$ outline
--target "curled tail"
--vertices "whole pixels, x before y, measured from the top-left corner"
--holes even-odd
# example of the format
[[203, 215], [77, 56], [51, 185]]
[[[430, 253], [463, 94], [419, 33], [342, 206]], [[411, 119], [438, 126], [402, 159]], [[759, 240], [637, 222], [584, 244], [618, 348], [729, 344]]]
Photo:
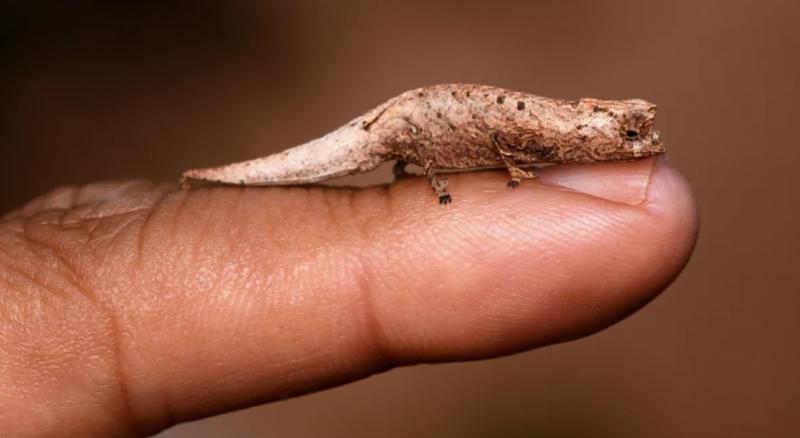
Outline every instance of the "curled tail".
[[186, 186], [189, 180], [198, 180], [241, 185], [282, 185], [314, 183], [325, 179], [373, 170], [383, 161], [384, 157], [380, 150], [380, 145], [369, 141], [370, 137], [369, 132], [361, 128], [360, 123], [351, 123], [320, 138], [275, 154], [265, 157], [213, 168], [188, 170], [181, 175], [182, 185]]

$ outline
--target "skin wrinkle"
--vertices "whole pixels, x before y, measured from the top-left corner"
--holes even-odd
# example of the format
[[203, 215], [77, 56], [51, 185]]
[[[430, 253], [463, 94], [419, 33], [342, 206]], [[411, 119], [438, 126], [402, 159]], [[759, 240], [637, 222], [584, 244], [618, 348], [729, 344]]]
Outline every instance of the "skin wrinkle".
[[[108, 303], [103, 303], [102, 307], [109, 318], [109, 337], [112, 342], [114, 371], [117, 383], [117, 392], [123, 424], [127, 424], [133, 435], [144, 435], [157, 432], [167, 425], [172, 411], [171, 406], [162, 395], [162, 402], [155, 411], [159, 414], [154, 416], [152, 408], [143, 409], [138, 407], [131, 390], [130, 375], [127, 369], [132, 367], [127, 345], [131, 336], [130, 330], [125, 328], [121, 318], [115, 310], [118, 306], [120, 313], [127, 307], [110, 296]], [[118, 225], [103, 239], [110, 248], [121, 248], [129, 246], [121, 242], [133, 241], [133, 254], [128, 255], [134, 260], [126, 262], [140, 272], [144, 272], [144, 244], [143, 239], [155, 216], [163, 214], [162, 210], [158, 209], [173, 192], [162, 192], [152, 201], [151, 206], [137, 209]], [[113, 219], [120, 219], [121, 214], [115, 214]], [[148, 405], [153, 405], [152, 400]], [[125, 283], [121, 287], [127, 287]]]
[[[33, 263], [34, 267], [42, 264], [47, 265], [47, 258], [41, 254], [44, 252], [53, 257], [60, 263], [60, 267], [66, 270], [67, 276], [59, 275], [66, 283], [72, 286], [79, 294], [84, 296], [92, 302], [97, 301], [95, 297], [77, 283], [77, 274], [72, 266], [59, 253], [57, 248], [35, 238], [29, 226], [33, 222], [30, 220], [23, 221], [22, 232], [20, 236], [24, 241], [24, 244], [19, 246], [23, 246], [27, 256], [35, 256], [40, 263]], [[57, 295], [63, 298], [69, 295], [69, 291], [65, 290], [61, 287], [54, 288], [53, 285], [62, 283], [54, 279], [49, 282], [36, 278], [35, 274], [27, 272], [15, 264], [9, 263], [12, 260], [19, 260], [17, 258], [7, 254], [8, 258], [6, 261], [5, 266], [10, 268], [40, 288], [41, 291], [48, 291]], [[38, 246], [39, 251], [35, 250]], [[23, 260], [27, 261], [27, 257]]]
[[59, 267], [66, 271], [64, 278], [69, 285], [81, 295], [85, 297], [92, 303], [97, 304], [97, 296], [87, 287], [82, 285], [81, 278], [79, 274], [68, 260], [66, 256], [62, 254], [58, 248], [54, 247], [48, 247], [44, 243], [33, 240], [29, 240], [29, 244], [38, 245], [42, 247], [60, 263]]
[[[125, 241], [129, 239], [131, 235], [136, 236], [135, 231], [135, 227], [142, 221], [137, 217], [142, 214], [138, 209], [136, 214], [124, 215], [115, 215], [113, 221], [106, 220], [102, 221], [99, 234], [94, 240], [87, 241], [84, 246], [85, 250], [83, 254], [87, 260], [84, 260], [88, 269], [94, 271], [95, 267], [104, 267], [105, 257], [118, 251], [122, 248], [126, 248]], [[129, 249], [123, 250], [125, 255], [136, 257], [138, 253], [135, 248]], [[93, 256], [100, 253], [100, 256], [89, 259], [89, 256]]]
[[[336, 246], [343, 247], [346, 252], [341, 258], [356, 261], [343, 264], [341, 269], [346, 268], [348, 272], [345, 276], [356, 280], [355, 294], [356, 300], [352, 300], [353, 314], [361, 316], [363, 330], [357, 331], [366, 342], [362, 342], [367, 356], [378, 370], [390, 369], [394, 364], [393, 355], [388, 348], [388, 343], [379, 318], [375, 316], [374, 293], [374, 284], [377, 278], [372, 267], [373, 251], [351, 251], [351, 248], [368, 248], [368, 243], [375, 240], [375, 230], [381, 228], [374, 225], [385, 223], [388, 219], [385, 208], [362, 209], [356, 201], [354, 190], [339, 191], [323, 193], [324, 203], [328, 207], [327, 215], [333, 217], [350, 218], [349, 220], [329, 219], [327, 223], [332, 224], [337, 231], [334, 235], [339, 242]], [[356, 230], [356, 237], [348, 240], [346, 245], [342, 245], [346, 235], [343, 231]]]
[[[403, 198], [400, 196], [396, 185], [388, 185], [384, 187], [378, 199], [382, 201], [383, 211], [387, 220], [387, 223], [398, 225], [398, 218], [403, 218], [404, 216], [400, 213], [407, 213], [406, 205], [401, 203]], [[389, 232], [388, 230], [384, 229], [384, 232]], [[402, 220], [399, 224], [403, 224]], [[355, 193], [353, 195], [355, 199]]]
[[[60, 267], [66, 270], [68, 276], [67, 280], [73, 283], [79, 289], [85, 292], [82, 287], [78, 286], [77, 283], [80, 276], [73, 265], [68, 260], [68, 255], [62, 253], [63, 249], [46, 241], [42, 238], [38, 238], [36, 233], [33, 232], [32, 227], [35, 222], [35, 215], [26, 221], [23, 227], [23, 237], [25, 244], [31, 248], [35, 253], [38, 248], [46, 254], [51, 256], [61, 263]], [[83, 294], [92, 301], [96, 301], [96, 296]], [[36, 254], [45, 262], [47, 256]], [[67, 229], [63, 224], [57, 227]]]
[[[100, 240], [99, 231], [101, 223], [105, 220], [106, 221], [113, 220], [117, 217], [123, 214], [117, 214], [110, 217], [104, 219], [98, 218], [87, 218], [82, 221], [88, 231], [87, 242], [95, 242]], [[135, 210], [128, 214], [136, 214], [139, 210]]]
[[132, 400], [128, 374], [126, 370], [126, 352], [123, 346], [123, 330], [120, 324], [120, 319], [113, 309], [113, 306], [104, 305], [101, 306], [109, 322], [109, 333], [110, 343], [112, 347], [112, 356], [110, 359], [112, 363], [112, 372], [114, 373], [116, 382], [117, 397], [120, 407], [120, 420], [122, 425], [127, 426], [127, 430], [133, 435], [144, 435], [148, 428], [141, 426], [147, 423], [139, 419], [134, 408], [134, 404]]
[[100, 300], [98, 304], [107, 322], [106, 333], [106, 338], [109, 342], [111, 347], [111, 355], [108, 359], [113, 374], [119, 409], [113, 409], [120, 422], [121, 428], [136, 436], [144, 435], [148, 432], [148, 428], [144, 426], [146, 422], [140, 419], [132, 399], [130, 378], [127, 369], [127, 352], [124, 346], [125, 332], [112, 300], [107, 303]]
[[[389, 214], [389, 206], [386, 202], [379, 205], [375, 203], [370, 199], [358, 199], [356, 192], [352, 189], [347, 189], [347, 193], [342, 204], [344, 208], [333, 208], [334, 214], [338, 211], [341, 218], [350, 218], [351, 225], [349, 228], [356, 232], [356, 237], [353, 246], [366, 245], [375, 239], [380, 237], [381, 224], [390, 223], [392, 219]], [[340, 224], [346, 222], [346, 220], [339, 219]], [[385, 189], [378, 188], [379, 191], [385, 193]]]
[[169, 235], [173, 236], [177, 234], [180, 216], [184, 215], [185, 213], [187, 201], [189, 197], [185, 193], [181, 196], [176, 196], [175, 199], [177, 199], [177, 204], [173, 208], [174, 211], [173, 216], [173, 220], [169, 221], [170, 226]]
[[141, 198], [132, 198], [132, 203], [134, 204], [120, 210], [114, 209], [119, 205], [116, 199], [99, 201], [93, 204], [89, 211], [92, 213], [84, 213], [80, 220], [97, 219], [111, 219], [117, 216], [122, 216], [137, 213], [148, 210], [153, 209], [153, 204], [162, 198], [179, 191], [174, 189], [170, 190], [156, 192], [152, 195]]
[[92, 214], [99, 207], [95, 204], [90, 204], [88, 205], [83, 205], [79, 207], [75, 207], [67, 211], [61, 225], [65, 229], [77, 229], [84, 228], [89, 236], [92, 232], [92, 228], [96, 225], [96, 221], [91, 221]]
[[[379, 237], [375, 232], [380, 228], [380, 224], [386, 223], [392, 220], [389, 214], [388, 205], [384, 203], [379, 204], [369, 199], [359, 197], [357, 192], [349, 188], [346, 192], [342, 193], [338, 203], [339, 207], [334, 207], [334, 212], [338, 217], [338, 222], [346, 225], [342, 230], [356, 234], [351, 243], [351, 247], [355, 247], [366, 244], [372, 240]], [[341, 237], [346, 237], [345, 233]]]
[[[373, 233], [368, 226], [369, 219], [365, 214], [363, 204], [359, 203], [357, 196], [357, 191], [349, 189], [343, 192], [344, 199], [341, 210], [339, 212], [339, 222], [345, 222], [349, 217], [351, 222], [349, 229], [355, 232], [354, 245], [365, 244], [375, 237]], [[388, 220], [388, 213], [385, 209], [385, 206], [381, 205], [376, 210], [385, 213]]]
[[[336, 355], [343, 357], [347, 367], [367, 370], [376, 369], [388, 369], [392, 365], [389, 358], [385, 354], [380, 321], [376, 320], [371, 306], [374, 290], [365, 269], [363, 255], [358, 251], [352, 251], [353, 246], [346, 245], [329, 253], [324, 260], [327, 266], [322, 270], [332, 270], [329, 283], [337, 290], [346, 291], [346, 305], [336, 307], [339, 318], [333, 318], [340, 341], [348, 349], [358, 352], [350, 355], [351, 359], [347, 359], [348, 355]], [[331, 370], [336, 370], [336, 365], [332, 364]]]
[[[190, 195], [182, 192], [178, 195], [171, 198], [174, 205], [170, 205], [171, 209], [168, 210], [170, 216], [167, 216], [167, 220], [163, 221], [162, 226], [168, 227], [164, 233], [166, 237], [162, 238], [162, 243], [171, 246], [175, 246], [176, 237], [181, 229], [181, 225], [184, 216], [191, 219], [192, 218], [191, 213], [187, 211], [187, 205]], [[162, 212], [162, 215], [167, 214]]]
[[136, 242], [136, 254], [134, 264], [141, 272], [144, 263], [143, 257], [144, 251], [144, 243], [145, 235], [151, 224], [152, 217], [158, 212], [160, 207], [166, 199], [170, 197], [171, 193], [167, 191], [160, 194], [152, 205], [145, 211], [145, 216], [141, 219], [141, 223], [136, 233], [137, 237]]
[[[129, 378], [126, 370], [127, 354], [123, 345], [123, 340], [125, 332], [119, 318], [114, 312], [114, 305], [109, 303], [101, 306], [104, 312], [109, 319], [109, 337], [112, 341], [113, 349], [113, 360], [116, 379], [119, 385], [118, 390], [123, 419], [127, 423], [131, 425], [132, 430], [140, 432], [144, 429], [138, 425], [143, 424], [139, 419], [133, 402], [131, 398], [128, 384]], [[137, 236], [138, 245], [133, 256], [140, 261], [143, 250], [140, 239], [147, 232], [146, 228], [157, 207], [161, 205], [164, 199], [169, 196], [169, 191], [160, 194], [150, 208], [145, 207], [133, 210], [133, 213], [120, 214], [118, 213], [106, 218], [106, 224], [111, 217], [114, 224], [113, 229], [109, 231], [107, 226], [102, 227], [107, 236], [96, 236], [91, 246], [95, 246], [100, 241], [112, 249], [123, 247], [122, 240], [129, 240], [129, 236]]]
[[[322, 197], [322, 205], [325, 207], [323, 211], [320, 212], [320, 217], [324, 217], [326, 221], [326, 225], [335, 230], [335, 234], [337, 235], [341, 234], [342, 228], [341, 223], [337, 219], [332, 206], [332, 196], [324, 196], [324, 193]], [[332, 195], [339, 195], [336, 193]]]
[[[380, 318], [377, 316], [375, 298], [376, 285], [380, 282], [380, 276], [376, 274], [372, 261], [374, 256], [374, 248], [369, 244], [370, 240], [363, 237], [367, 236], [360, 227], [356, 227], [359, 231], [359, 237], [363, 240], [350, 248], [370, 248], [370, 251], [363, 251], [350, 252], [355, 257], [358, 274], [354, 275], [358, 285], [357, 295], [359, 299], [354, 301], [355, 305], [352, 314], [361, 315], [364, 337], [369, 341], [364, 343], [369, 356], [373, 357], [372, 361], [376, 369], [388, 370], [398, 365], [395, 355], [390, 348], [391, 344], [388, 339]], [[348, 203], [353, 202], [348, 199]]]
[[[0, 260], [0, 266], [3, 266], [7, 269], [13, 274], [15, 273], [20, 277], [28, 281], [33, 285], [37, 287], [37, 290], [43, 292], [48, 290], [48, 287], [26, 271], [11, 264], [6, 260]], [[57, 295], [61, 295], [55, 291], [51, 291]]]
[[[418, 355], [410, 354], [423, 340], [414, 340], [413, 344], [409, 344], [401, 323], [388, 316], [386, 312], [386, 305], [391, 303], [382, 299], [379, 306], [375, 298], [401, 294], [400, 290], [409, 290], [407, 284], [411, 278], [418, 280], [416, 265], [408, 260], [418, 260], [427, 256], [438, 255], [445, 252], [446, 248], [440, 246], [435, 255], [429, 252], [430, 245], [437, 245], [432, 239], [436, 232], [430, 221], [424, 220], [429, 226], [410, 235], [403, 234], [403, 229], [390, 222], [377, 227], [376, 233], [384, 238], [370, 239], [370, 272], [382, 272], [386, 278], [379, 289], [377, 285], [372, 284], [373, 295], [370, 305], [375, 319], [380, 322], [384, 345], [383, 349], [396, 366], [419, 361]], [[400, 221], [403, 225], [407, 222], [402, 216], [420, 216], [415, 207], [404, 208]], [[405, 254], [405, 260], [395, 260], [396, 254]], [[440, 259], [446, 263], [448, 256], [442, 255]], [[398, 238], [392, 236], [394, 228], [398, 234]], [[385, 324], [391, 321], [391, 329], [387, 329]]]

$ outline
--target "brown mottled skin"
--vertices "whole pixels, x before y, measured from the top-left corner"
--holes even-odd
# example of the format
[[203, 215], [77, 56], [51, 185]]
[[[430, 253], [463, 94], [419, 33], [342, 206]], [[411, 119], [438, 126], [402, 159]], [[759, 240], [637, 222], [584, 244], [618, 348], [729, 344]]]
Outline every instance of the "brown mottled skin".
[[311, 183], [334, 177], [369, 171], [386, 161], [397, 160], [395, 175], [402, 175], [406, 162], [421, 166], [441, 203], [451, 202], [446, 179], [436, 172], [492, 167], [506, 167], [510, 175], [509, 187], [516, 187], [522, 179], [535, 177], [533, 171], [524, 168], [537, 163], [585, 163], [637, 159], [665, 152], [654, 125], [656, 106], [643, 100], [601, 100], [584, 98], [577, 101], [547, 98], [495, 87], [480, 85], [453, 84], [427, 87], [406, 92], [390, 100], [325, 136], [307, 143], [267, 157], [210, 169], [189, 170], [182, 175], [183, 182], [192, 179], [246, 185], [279, 185]]

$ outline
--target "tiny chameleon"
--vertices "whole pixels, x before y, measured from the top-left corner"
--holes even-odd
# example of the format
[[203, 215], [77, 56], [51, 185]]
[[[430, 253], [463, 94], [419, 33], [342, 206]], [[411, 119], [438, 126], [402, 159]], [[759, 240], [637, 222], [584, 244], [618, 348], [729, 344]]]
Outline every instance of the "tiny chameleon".
[[657, 106], [641, 99], [607, 100], [584, 98], [577, 100], [553, 99], [491, 86], [466, 84], [447, 84], [425, 87], [404, 92], [322, 137], [269, 156], [213, 168], [188, 170], [181, 175], [182, 186], [186, 188], [192, 180], [243, 185], [289, 185], [314, 183], [331, 178], [370, 171], [386, 161], [396, 160], [394, 175], [399, 178], [406, 175], [405, 167], [409, 162], [420, 166], [440, 203], [448, 205], [452, 200], [444, 173], [482, 168], [506, 168], [509, 174], [508, 187], [515, 188], [524, 179], [537, 176], [531, 168], [535, 164], [586, 163], [632, 160], [664, 153], [665, 149], [654, 126]]

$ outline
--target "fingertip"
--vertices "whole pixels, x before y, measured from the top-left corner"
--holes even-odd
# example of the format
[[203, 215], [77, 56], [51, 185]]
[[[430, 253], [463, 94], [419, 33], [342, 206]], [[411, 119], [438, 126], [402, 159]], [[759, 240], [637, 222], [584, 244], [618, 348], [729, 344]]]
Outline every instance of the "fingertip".
[[[661, 161], [644, 163], [622, 163], [609, 166], [574, 168], [565, 172], [590, 174], [590, 184], [566, 189], [560, 184], [527, 181], [513, 191], [504, 187], [505, 176], [499, 173], [451, 176], [455, 202], [446, 208], [422, 203], [405, 228], [392, 228], [389, 232], [403, 236], [401, 247], [396, 239], [373, 241], [381, 264], [373, 271], [383, 273], [385, 289], [375, 291], [378, 315], [395, 350], [392, 355], [410, 360], [448, 360], [505, 354], [543, 344], [584, 335], [617, 321], [653, 298], [678, 274], [691, 252], [696, 235], [696, 211], [689, 187], [676, 171]], [[609, 200], [614, 184], [628, 196]], [[397, 190], [414, 191], [411, 181]], [[628, 202], [638, 196], [638, 203]]]

